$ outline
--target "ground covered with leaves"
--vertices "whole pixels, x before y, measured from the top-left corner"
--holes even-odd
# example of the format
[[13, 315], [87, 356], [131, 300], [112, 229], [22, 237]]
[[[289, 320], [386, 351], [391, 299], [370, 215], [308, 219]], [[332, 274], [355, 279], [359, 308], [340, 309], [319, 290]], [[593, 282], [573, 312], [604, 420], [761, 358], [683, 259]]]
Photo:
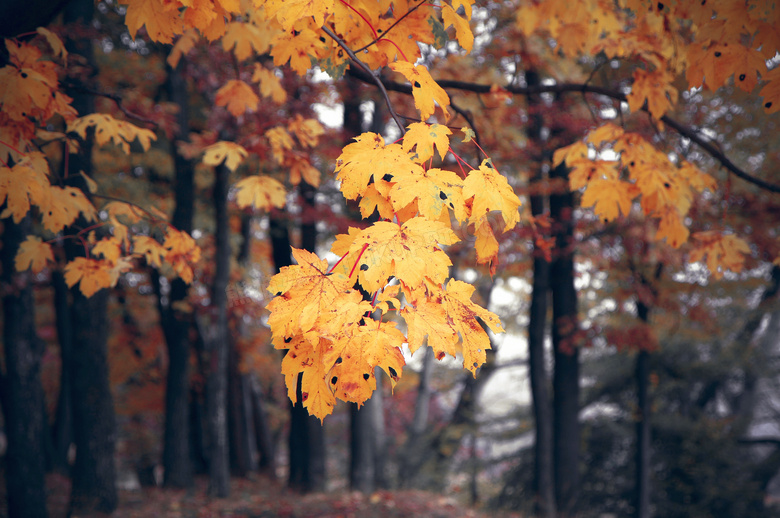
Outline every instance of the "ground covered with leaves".
[[[207, 478], [199, 477], [191, 490], [174, 490], [158, 488], [147, 488], [131, 491], [121, 491], [119, 508], [112, 514], [112, 518], [158, 517], [162, 518], [239, 517], [265, 518], [280, 517], [320, 517], [324, 518], [375, 517], [401, 518], [414, 516], [436, 518], [484, 518], [488, 516], [506, 518], [520, 518], [519, 514], [488, 512], [463, 505], [458, 498], [424, 491], [380, 491], [370, 495], [353, 492], [343, 491], [302, 495], [288, 490], [282, 481], [263, 476], [256, 476], [252, 480], [233, 478], [231, 482], [231, 497], [226, 499], [212, 498], [207, 495]], [[66, 518], [70, 484], [68, 479], [60, 475], [49, 475], [47, 481], [49, 517]], [[0, 492], [0, 516], [6, 516], [4, 486]]]

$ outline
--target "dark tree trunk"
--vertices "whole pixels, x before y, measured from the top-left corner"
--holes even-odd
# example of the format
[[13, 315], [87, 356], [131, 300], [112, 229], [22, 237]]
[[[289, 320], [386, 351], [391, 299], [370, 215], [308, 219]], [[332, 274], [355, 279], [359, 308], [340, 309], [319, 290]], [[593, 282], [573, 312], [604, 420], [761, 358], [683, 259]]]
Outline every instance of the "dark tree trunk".
[[93, 511], [109, 513], [117, 507], [116, 475], [114, 461], [115, 439], [114, 409], [108, 374], [107, 350], [108, 322], [106, 311], [110, 292], [104, 289], [86, 299], [77, 288], [72, 291], [73, 300], [71, 310], [74, 333], [74, 347], [71, 365], [73, 414], [76, 457], [73, 469], [71, 501], [71, 513], [76, 515]]
[[62, 272], [58, 270], [52, 273], [52, 282], [54, 290], [54, 300], [56, 324], [61, 361], [60, 384], [53, 434], [54, 449], [53, 462], [53, 469], [64, 474], [70, 474], [69, 454], [70, 448], [73, 443], [73, 426], [71, 392], [72, 331], [70, 315], [70, 292], [65, 282]]
[[429, 410], [431, 394], [430, 381], [433, 367], [434, 355], [432, 348], [426, 346], [423, 359], [423, 364], [419, 379], [413, 419], [407, 434], [407, 438], [400, 461], [398, 481], [400, 487], [412, 487], [414, 476], [419, 468], [419, 462], [422, 457], [425, 446], [424, 435], [428, 427]]
[[259, 456], [259, 463], [258, 467], [261, 471], [265, 472], [273, 477], [276, 475], [276, 455], [274, 442], [265, 408], [261, 386], [256, 376], [251, 375], [249, 380], [253, 410], [254, 428], [256, 435], [255, 439]]
[[245, 477], [248, 473], [257, 471], [257, 451], [255, 441], [254, 423], [252, 412], [251, 396], [248, 375], [240, 373], [238, 352], [233, 344], [230, 352], [229, 367], [228, 400], [229, 406], [228, 411], [230, 438], [230, 450], [231, 470], [236, 476]]
[[[579, 415], [579, 360], [577, 296], [574, 284], [574, 267], [573, 234], [574, 213], [573, 194], [564, 186], [565, 192], [550, 195], [550, 210], [556, 241], [553, 260], [551, 266], [551, 287], [553, 311], [552, 336], [555, 365], [553, 381], [554, 401], [554, 432], [553, 436], [557, 511], [561, 517], [575, 516], [580, 487], [579, 472], [580, 438]], [[568, 172], [563, 165], [552, 170], [551, 177], [567, 180]]]
[[[107, 313], [109, 290], [103, 289], [87, 299], [76, 286], [71, 291], [72, 300], [70, 310], [73, 344], [70, 366], [71, 374], [71, 395], [76, 456], [72, 474], [70, 513], [75, 515], [96, 512], [110, 513], [116, 508], [118, 500], [114, 460], [115, 444], [115, 423], [113, 398], [110, 387], [107, 357], [108, 317]], [[67, 183], [77, 187], [88, 194], [86, 183], [79, 175], [80, 170], [91, 176], [91, 143], [89, 139], [82, 146], [81, 153], [70, 156]], [[64, 16], [65, 23], [78, 22], [88, 24], [92, 21], [94, 4], [89, 0], [78, 0], [68, 4]], [[68, 41], [69, 52], [83, 56], [89, 64], [94, 62], [91, 39]], [[73, 93], [73, 106], [81, 116], [94, 112], [94, 99], [88, 95]], [[66, 245], [66, 254], [69, 260], [84, 254], [83, 246], [70, 240]], [[77, 221], [78, 229], [66, 229], [65, 234], [76, 234], [86, 223]]]
[[[545, 355], [545, 343], [549, 290], [550, 263], [536, 250], [533, 263], [534, 274], [528, 325], [529, 370], [535, 426], [534, 463], [534, 483], [536, 512], [539, 516], [554, 517], [556, 513], [553, 456], [553, 420]], [[532, 213], [535, 216], [543, 214], [543, 196], [535, 195], [530, 200]]]
[[30, 228], [29, 219], [25, 217], [18, 225], [8, 218], [3, 221], [2, 257], [2, 276], [0, 283], [2, 289], [3, 319], [3, 341], [5, 357], [5, 376], [0, 380], [7, 445], [5, 476], [9, 517], [47, 517], [45, 485], [44, 425], [45, 417], [44, 394], [40, 376], [41, 359], [43, 352], [43, 342], [38, 339], [35, 332], [32, 274], [28, 272], [15, 273], [14, 259], [19, 246], [25, 238]]
[[[168, 353], [168, 370], [166, 380], [165, 409], [165, 425], [163, 441], [164, 486], [175, 488], [183, 488], [193, 486], [193, 469], [190, 452], [190, 379], [189, 366], [191, 350], [190, 338], [191, 319], [189, 314], [179, 311], [177, 302], [187, 299], [188, 285], [177, 277], [172, 281], [167, 305], [159, 304], [161, 321]], [[171, 150], [174, 158], [175, 174], [175, 208], [171, 224], [180, 231], [191, 232], [193, 223], [194, 201], [193, 163], [181, 156], [172, 143]], [[176, 69], [168, 69], [167, 89], [170, 101], [179, 107], [177, 118], [178, 129], [174, 140], [186, 139], [189, 131], [187, 83], [182, 70], [186, 63], [182, 59]]]
[[369, 399], [360, 409], [355, 403], [350, 403], [350, 428], [351, 432], [350, 439], [350, 489], [366, 493], [372, 493], [375, 489], [374, 443], [372, 413], [368, 405], [372, 404], [373, 399]]
[[635, 375], [637, 386], [636, 446], [635, 513], [638, 518], [650, 518], [650, 467], [651, 430], [650, 426], [651, 410], [649, 394], [649, 353], [642, 349], [637, 355], [635, 371]]
[[210, 486], [209, 491], [212, 495], [223, 498], [228, 496], [230, 478], [227, 412], [228, 352], [229, 345], [227, 313], [227, 289], [230, 263], [229, 224], [227, 209], [227, 200], [229, 176], [230, 171], [223, 164], [215, 169], [214, 199], [216, 230], [215, 270], [212, 294], [212, 305], [214, 320], [207, 329], [204, 339], [206, 346], [206, 367], [207, 371], [206, 390], [206, 407], [208, 415], [209, 443], [209, 466]]

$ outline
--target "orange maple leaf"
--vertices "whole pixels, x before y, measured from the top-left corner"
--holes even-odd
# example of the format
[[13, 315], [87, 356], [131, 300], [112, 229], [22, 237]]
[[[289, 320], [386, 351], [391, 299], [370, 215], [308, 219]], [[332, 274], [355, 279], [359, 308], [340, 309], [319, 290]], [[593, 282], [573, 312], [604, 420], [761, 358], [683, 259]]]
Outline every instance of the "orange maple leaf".
[[479, 222], [488, 213], [495, 210], [500, 211], [503, 217], [506, 230], [514, 228], [519, 221], [519, 214], [518, 207], [522, 204], [505, 177], [496, 171], [488, 160], [484, 160], [478, 169], [471, 170], [464, 181], [463, 186], [463, 197], [467, 200], [473, 198], [472, 212], [469, 221], [473, 223]]
[[746, 258], [750, 253], [750, 246], [741, 238], [732, 234], [725, 234], [715, 231], [696, 232], [693, 236], [696, 243], [688, 258], [690, 262], [703, 261], [706, 256], [706, 266], [715, 279], [721, 279], [726, 270], [737, 273], [741, 272]]
[[230, 80], [216, 92], [215, 103], [218, 106], [225, 106], [234, 117], [238, 117], [248, 111], [254, 111], [258, 108], [259, 98], [250, 85], [241, 80]]
[[43, 242], [40, 237], [29, 235], [24, 242], [21, 243], [15, 257], [15, 267], [17, 271], [24, 271], [31, 267], [33, 273], [37, 273], [43, 270], [47, 263], [54, 261], [54, 256], [50, 244]]
[[114, 284], [111, 273], [112, 265], [109, 261], [81, 257], [77, 257], [71, 261], [65, 266], [64, 273], [65, 283], [72, 288], [75, 284], [80, 283], [80, 289], [84, 296], [89, 297], [101, 289], [112, 287]]
[[404, 136], [402, 147], [405, 152], [410, 152], [413, 147], [416, 147], [416, 156], [411, 157], [416, 163], [423, 163], [434, 156], [434, 145], [443, 161], [449, 149], [449, 136], [451, 132], [446, 126], [437, 124], [430, 125], [426, 123], [420, 122], [409, 124], [407, 133]]
[[234, 142], [224, 141], [219, 141], [205, 148], [202, 162], [207, 165], [218, 166], [224, 162], [225, 166], [231, 171], [235, 172], [238, 167], [248, 155], [247, 149]]

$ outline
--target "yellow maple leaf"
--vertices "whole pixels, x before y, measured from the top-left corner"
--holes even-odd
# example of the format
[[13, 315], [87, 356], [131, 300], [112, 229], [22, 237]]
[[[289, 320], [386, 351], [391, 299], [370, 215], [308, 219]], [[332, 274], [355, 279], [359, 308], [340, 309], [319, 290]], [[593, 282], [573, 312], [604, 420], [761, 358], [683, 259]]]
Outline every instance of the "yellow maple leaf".
[[426, 120], [434, 114], [435, 108], [435, 103], [437, 103], [444, 113], [445, 119], [449, 117], [447, 108], [450, 104], [450, 100], [447, 94], [433, 79], [425, 66], [421, 65], [415, 65], [411, 63], [403, 61], [399, 61], [390, 64], [389, 67], [396, 72], [401, 73], [412, 85], [412, 92], [415, 105], [420, 112], [422, 121]]
[[290, 166], [290, 183], [293, 185], [298, 185], [303, 179], [308, 184], [314, 187], [318, 187], [321, 180], [321, 172], [313, 166], [311, 164], [305, 157], [296, 156], [292, 158]]
[[607, 122], [595, 129], [590, 131], [587, 137], [587, 141], [597, 147], [601, 146], [606, 141], [613, 141], [617, 138], [623, 135], [624, 131], [622, 127], [618, 126], [611, 122]]
[[233, 173], [248, 155], [247, 150], [235, 142], [223, 141], [219, 141], [205, 148], [202, 162], [207, 165], [218, 166], [224, 162], [225, 166]]
[[361, 216], [365, 219], [372, 215], [376, 210], [380, 218], [388, 220], [393, 218], [394, 214], [394, 209], [388, 197], [380, 193], [373, 183], [367, 186], [360, 197], [359, 207]]
[[45, 228], [54, 233], [60, 232], [63, 228], [72, 224], [81, 213], [87, 221], [94, 221], [97, 217], [97, 211], [81, 190], [70, 186], [62, 188], [57, 186], [52, 186], [49, 190], [49, 202], [42, 212], [42, 222]]
[[121, 255], [121, 242], [113, 236], [111, 237], [103, 238], [95, 244], [91, 251], [92, 256], [102, 255], [111, 265], [116, 264]]
[[453, 172], [436, 168], [432, 168], [425, 171], [417, 169], [396, 172], [394, 179], [395, 183], [389, 193], [391, 203], [395, 211], [399, 211], [413, 202], [417, 200], [417, 209], [419, 214], [433, 220], [437, 219], [450, 208], [458, 221], [465, 221], [467, 215], [464, 198], [462, 192], [463, 182], [459, 176]]
[[27, 158], [10, 168], [4, 165], [0, 166], [0, 205], [7, 204], [0, 218], [5, 218], [12, 215], [15, 223], [19, 223], [29, 211], [32, 204], [38, 205], [45, 210], [49, 204], [49, 183], [46, 173], [48, 169], [45, 163], [41, 165], [46, 168], [42, 170], [37, 165]]
[[489, 337], [477, 319], [481, 319], [494, 333], [504, 332], [499, 317], [470, 300], [475, 288], [471, 284], [456, 280], [450, 280], [444, 289], [430, 282], [426, 282], [427, 297], [419, 297], [400, 311], [409, 328], [409, 346], [412, 351], [418, 349], [424, 336], [428, 336], [428, 345], [433, 348], [437, 358], [442, 359], [446, 353], [454, 356], [458, 351], [462, 354], [464, 361], [463, 366], [476, 376], [476, 370], [486, 361], [486, 350], [491, 348]]
[[470, 28], [468, 20], [459, 16], [452, 7], [447, 4], [442, 3], [441, 8], [442, 18], [445, 29], [450, 26], [454, 26], [456, 34], [456, 37], [460, 46], [468, 52], [471, 52], [473, 46], [474, 38], [473, 34]]
[[618, 162], [605, 160], [590, 160], [585, 159], [573, 161], [568, 177], [569, 181], [570, 189], [574, 191], [587, 186], [589, 182], [597, 179], [616, 180], [619, 176]]
[[737, 273], [741, 272], [746, 258], [750, 253], [750, 246], [741, 238], [732, 234], [723, 234], [717, 231], [705, 231], [692, 234], [696, 243], [689, 256], [689, 262], [703, 261], [706, 256], [706, 266], [715, 279], [721, 279], [726, 270]]
[[194, 274], [192, 266], [200, 260], [201, 256], [201, 250], [193, 238], [187, 233], [168, 227], [166, 230], [166, 236], [163, 245], [165, 249], [165, 260], [182, 280], [188, 284], [192, 282]]
[[336, 300], [350, 293], [353, 282], [344, 275], [329, 272], [326, 261], [307, 251], [293, 248], [292, 253], [298, 264], [282, 268], [280, 272], [272, 277], [267, 289], [276, 296], [268, 305], [270, 313], [268, 324], [272, 331], [274, 345], [282, 348], [285, 340], [300, 334], [308, 339], [318, 339], [320, 335], [317, 326], [318, 318], [324, 313], [337, 306]]
[[304, 119], [300, 114], [296, 114], [294, 118], [288, 122], [288, 130], [295, 135], [299, 142], [304, 147], [308, 147], [312, 148], [318, 145], [319, 137], [325, 133], [324, 129], [318, 120], [312, 118]]
[[358, 280], [363, 288], [372, 293], [385, 286], [392, 275], [408, 286], [419, 286], [426, 276], [438, 284], [447, 278], [451, 261], [438, 244], [448, 245], [459, 241], [452, 229], [439, 221], [433, 221], [423, 217], [414, 217], [401, 225], [391, 222], [377, 222], [360, 232], [355, 238], [351, 245], [348, 256], [353, 267], [358, 273]]
[[407, 133], [404, 136], [402, 147], [405, 152], [410, 152], [413, 147], [416, 147], [416, 155], [411, 158], [418, 163], [423, 163], [434, 156], [434, 145], [438, 152], [442, 160], [449, 150], [449, 136], [451, 132], [446, 126], [437, 124], [430, 125], [423, 122], [409, 124]]
[[31, 268], [33, 273], [38, 273], [43, 270], [47, 263], [54, 261], [54, 256], [50, 244], [43, 242], [41, 238], [36, 236], [28, 235], [25, 241], [21, 243], [15, 257], [15, 269], [20, 272]]
[[494, 210], [501, 211], [505, 225], [505, 231], [514, 228], [519, 221], [519, 214], [518, 207], [522, 204], [504, 176], [497, 172], [487, 160], [484, 160], [478, 169], [471, 170], [463, 183], [463, 196], [466, 200], [473, 198], [472, 212], [469, 221], [473, 223], [480, 221], [485, 215]]
[[646, 100], [648, 110], [652, 117], [658, 120], [677, 102], [678, 91], [673, 85], [673, 77], [667, 70], [656, 70], [652, 72], [638, 68], [633, 74], [634, 80], [631, 91], [627, 96], [629, 107], [632, 112], [640, 111]]
[[287, 150], [291, 150], [294, 144], [292, 138], [285, 128], [278, 126], [266, 131], [265, 136], [269, 141], [274, 159], [280, 164], [284, 161], [285, 151]]
[[346, 199], [355, 199], [363, 194], [372, 180], [375, 187], [383, 196], [387, 195], [393, 181], [394, 176], [402, 171], [423, 174], [422, 168], [418, 164], [414, 163], [398, 144], [384, 145], [384, 139], [378, 134], [367, 132], [355, 138], [355, 142], [344, 147], [336, 163], [336, 177], [342, 183], [340, 188]]
[[183, 33], [173, 46], [166, 60], [170, 67], [174, 69], [178, 66], [180, 59], [191, 50], [193, 49], [198, 41], [199, 37], [198, 33], [194, 29], [189, 29]]
[[66, 284], [71, 287], [80, 282], [80, 290], [86, 297], [90, 297], [102, 288], [109, 288], [114, 285], [111, 273], [112, 265], [109, 261], [93, 259], [81, 257], [76, 257], [65, 266], [64, 273], [64, 277]]
[[126, 121], [116, 119], [110, 115], [101, 113], [94, 113], [76, 119], [68, 124], [67, 132], [76, 132], [82, 139], [86, 139], [87, 130], [94, 126], [94, 137], [97, 144], [101, 146], [111, 141], [126, 153], [130, 153], [130, 144], [137, 139], [144, 151], [148, 151], [152, 140], [156, 140], [156, 135], [150, 130], [138, 127]]
[[24, 121], [32, 112], [45, 110], [54, 96], [53, 92], [56, 88], [56, 81], [52, 84], [46, 76], [31, 68], [18, 68], [14, 66], [8, 65], [0, 69], [0, 109], [9, 117], [14, 120]]
[[122, 4], [127, 5], [125, 20], [130, 36], [134, 39], [139, 29], [144, 25], [151, 40], [161, 43], [171, 43], [174, 36], [181, 33], [183, 24], [179, 14], [178, 5], [174, 3], [164, 3], [157, 0], [123, 0]]
[[605, 222], [613, 221], [621, 214], [628, 216], [630, 211], [633, 199], [640, 194], [640, 189], [634, 184], [617, 179], [604, 179], [598, 178], [589, 182], [581, 200], [582, 207], [594, 207], [594, 211], [599, 218]]
[[[490, 263], [496, 263], [498, 253], [499, 249], [499, 245], [489, 221], [487, 217], [483, 217], [475, 226], [475, 233], [476, 237], [475, 246], [477, 261], [479, 264]], [[491, 274], [495, 272], [492, 269]]]
[[254, 111], [258, 108], [259, 98], [250, 85], [241, 80], [230, 80], [216, 92], [215, 101], [215, 105], [220, 106], [225, 106], [234, 117], [238, 117], [248, 111]]
[[260, 63], [256, 63], [252, 78], [252, 82], [260, 83], [260, 92], [263, 97], [270, 97], [277, 104], [283, 104], [287, 98], [287, 93], [282, 86], [279, 77], [276, 76], [274, 72], [263, 67]]
[[137, 235], [133, 237], [133, 252], [143, 256], [148, 264], [157, 268], [162, 267], [162, 262], [167, 252], [165, 248], [160, 243], [150, 236]]
[[282, 362], [282, 370], [288, 390], [288, 395], [293, 404], [297, 403], [297, 390], [299, 375], [301, 379], [301, 402], [310, 414], [321, 420], [332, 412], [336, 399], [326, 379], [328, 371], [322, 358], [324, 353], [324, 346], [315, 347], [308, 341], [299, 336], [294, 338], [285, 346], [289, 349]]
[[241, 208], [251, 207], [262, 210], [269, 210], [273, 207], [282, 208], [286, 202], [286, 192], [284, 186], [278, 181], [270, 176], [260, 175], [254, 175], [243, 179], [235, 184], [237, 190], [236, 197], [237, 205]]
[[767, 113], [770, 114], [780, 111], [780, 67], [776, 67], [765, 74], [762, 78], [765, 83], [760, 92], [759, 95], [763, 97], [763, 105]]
[[128, 203], [117, 201], [111, 201], [101, 208], [108, 213], [110, 217], [117, 218], [121, 216], [127, 218], [128, 223], [138, 223], [142, 218], [142, 213], [140, 209]]
[[289, 62], [292, 69], [299, 75], [305, 75], [307, 71], [311, 68], [312, 57], [318, 58], [325, 48], [324, 43], [320, 40], [320, 36], [311, 29], [307, 28], [295, 33], [289, 31], [276, 35], [272, 41], [272, 48], [273, 62], [275, 66], [282, 66]]
[[52, 50], [54, 56], [59, 56], [63, 60], [63, 64], [67, 67], [67, 61], [68, 53], [61, 39], [55, 34], [49, 30], [43, 27], [38, 27], [35, 32], [44, 36]]
[[251, 23], [239, 22], [232, 22], [227, 25], [227, 29], [225, 35], [221, 38], [223, 51], [228, 52], [232, 50], [234, 54], [239, 61], [243, 61], [253, 55], [253, 52], [258, 55], [264, 54], [270, 48], [270, 33]]
[[660, 217], [659, 225], [655, 237], [656, 240], [660, 240], [665, 239], [667, 243], [674, 248], [678, 248], [687, 241], [690, 233], [687, 227], [685, 226], [679, 213], [675, 207], [665, 207]]
[[285, 31], [290, 31], [298, 20], [305, 18], [313, 17], [314, 23], [317, 27], [321, 26], [324, 22], [326, 16], [332, 11], [334, 0], [266, 0], [264, 3], [266, 18], [276, 17]]

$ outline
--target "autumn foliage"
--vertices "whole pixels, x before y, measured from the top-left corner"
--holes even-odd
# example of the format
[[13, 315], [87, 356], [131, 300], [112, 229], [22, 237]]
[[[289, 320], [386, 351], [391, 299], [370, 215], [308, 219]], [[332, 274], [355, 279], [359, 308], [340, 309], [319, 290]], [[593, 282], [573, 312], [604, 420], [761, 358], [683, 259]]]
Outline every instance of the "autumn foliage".
[[[236, 118], [257, 109], [262, 99], [281, 104], [288, 96], [280, 84], [280, 68], [303, 75], [316, 67], [337, 79], [350, 68], [367, 74], [384, 96], [402, 137], [392, 143], [375, 133], [363, 133], [342, 150], [333, 170], [345, 199], [356, 200], [363, 218], [378, 214], [379, 222], [337, 236], [330, 251], [337, 259], [329, 261], [302, 250], [292, 250], [298, 264], [284, 268], [270, 282], [269, 322], [275, 348], [289, 350], [281, 367], [294, 403], [300, 373], [303, 403], [310, 413], [324, 419], [338, 399], [362, 404], [377, 387], [374, 367], [380, 367], [394, 385], [403, 372], [403, 344], [413, 352], [427, 342], [438, 357], [461, 355], [464, 367], [476, 374], [490, 345], [486, 329], [504, 331], [498, 317], [471, 300], [475, 287], [450, 277], [451, 262], [445, 247], [467, 239], [479, 262], [494, 274], [499, 264], [499, 235], [521, 225], [535, 228], [536, 220], [524, 212], [514, 188], [484, 149], [478, 163], [471, 164], [455, 152], [474, 140], [474, 131], [459, 116], [449, 96], [420, 59], [420, 43], [468, 54], [475, 45], [472, 0], [458, 0], [436, 3], [408, 1], [282, 0], [125, 0], [127, 27], [134, 38], [143, 28], [154, 42], [173, 44], [168, 61], [172, 67], [197, 44], [216, 41], [251, 73], [251, 80], [231, 79], [219, 88], [213, 101]], [[42, 147], [51, 141], [64, 142], [67, 152], [77, 152], [86, 139], [127, 152], [135, 146], [147, 151], [156, 134], [105, 113], [78, 117], [58, 85], [58, 68], [67, 65], [67, 54], [57, 35], [41, 28], [35, 38], [5, 41], [10, 60], [0, 71], [0, 203], [6, 203], [2, 216], [19, 221], [31, 212], [41, 224], [41, 235], [31, 235], [18, 251], [16, 269], [39, 271], [55, 260], [49, 243], [62, 237], [81, 241], [86, 255], [62, 265], [68, 285], [78, 284], [85, 296], [115, 285], [119, 276], [141, 260], [190, 282], [201, 251], [193, 238], [168, 225], [160, 211], [106, 198], [88, 177], [89, 192], [54, 184]], [[522, 2], [517, 6], [516, 29], [523, 38], [552, 36], [557, 43], [556, 53], [571, 59], [599, 54], [633, 64], [631, 92], [612, 96], [632, 113], [642, 113], [659, 132], [668, 128], [667, 114], [679, 101], [681, 89], [722, 87], [729, 81], [747, 92], [757, 91], [768, 114], [780, 109], [780, 66], [768, 71], [766, 63], [780, 45], [780, 11], [767, 2], [751, 6], [743, 2], [655, 2], [590, 0], [579, 2]], [[582, 140], [556, 151], [551, 164], [569, 167], [569, 189], [582, 192], [581, 204], [607, 223], [637, 211], [655, 223], [655, 239], [675, 248], [690, 245], [690, 261], [704, 261], [715, 277], [741, 268], [750, 248], [741, 237], [715, 229], [690, 235], [688, 213], [695, 198], [718, 187], [716, 180], [685, 159], [671, 156], [664, 147], [613, 121], [596, 124]], [[317, 121], [298, 117], [263, 133], [273, 161], [289, 172], [290, 185], [319, 185], [320, 173], [306, 157], [324, 131]], [[267, 210], [284, 206], [285, 185], [270, 176], [252, 175], [235, 183], [237, 207]], [[184, 149], [208, 165], [236, 170], [251, 153], [237, 141], [217, 140]], [[382, 83], [389, 77], [408, 87], [420, 120], [402, 124]], [[142, 217], [159, 229], [155, 234], [133, 230]], [[499, 101], [512, 93], [495, 84], [485, 86]], [[44, 128], [55, 119], [64, 129], [55, 133]], [[256, 56], [268, 54], [270, 60], [251, 62]], [[79, 217], [87, 226], [73, 227]]]

